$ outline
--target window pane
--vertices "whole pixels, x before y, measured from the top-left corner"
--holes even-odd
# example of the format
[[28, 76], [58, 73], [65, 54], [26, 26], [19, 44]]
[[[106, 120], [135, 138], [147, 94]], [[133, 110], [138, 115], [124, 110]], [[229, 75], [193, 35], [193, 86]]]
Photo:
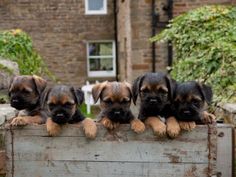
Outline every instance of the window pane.
[[108, 55], [111, 56], [112, 54], [112, 43], [110, 42], [104, 42], [102, 43], [89, 43], [89, 56], [104, 56]]
[[111, 58], [90, 58], [90, 71], [112, 71], [113, 69], [113, 59]]
[[104, 8], [104, 4], [103, 0], [88, 0], [88, 10], [97, 10], [95, 11], [99, 10], [103, 10]]

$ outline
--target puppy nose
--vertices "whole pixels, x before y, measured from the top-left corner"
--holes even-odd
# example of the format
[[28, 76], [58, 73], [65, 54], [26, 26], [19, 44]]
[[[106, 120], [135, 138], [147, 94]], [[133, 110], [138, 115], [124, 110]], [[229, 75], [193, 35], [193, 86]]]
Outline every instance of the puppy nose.
[[185, 114], [189, 114], [192, 113], [188, 110], [184, 110], [183, 113]]
[[155, 98], [151, 98], [149, 101], [152, 103], [157, 103], [157, 99]]
[[65, 117], [64, 116], [64, 114], [63, 113], [60, 113], [56, 114], [56, 117], [61, 118]]
[[17, 99], [12, 99], [12, 103], [19, 103], [19, 100]]
[[119, 111], [114, 111], [114, 114], [118, 115], [122, 112]]

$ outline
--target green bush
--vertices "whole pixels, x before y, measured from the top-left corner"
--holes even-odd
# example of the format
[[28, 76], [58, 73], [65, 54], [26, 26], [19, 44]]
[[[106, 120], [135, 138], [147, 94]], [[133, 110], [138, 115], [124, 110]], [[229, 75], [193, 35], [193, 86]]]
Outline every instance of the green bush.
[[197, 80], [208, 84], [212, 86], [215, 94], [214, 99], [215, 103], [224, 102], [236, 102], [236, 7], [215, 5], [213, 6], [206, 6], [188, 12], [173, 19], [167, 29], [163, 30], [162, 32], [151, 39], [151, 41], [156, 41], [161, 42], [171, 40], [174, 47], [175, 58], [171, 74], [175, 79], [180, 81]]
[[[31, 38], [24, 32], [19, 29], [14, 30], [2, 31], [0, 33], [0, 56], [11, 60], [17, 62], [19, 66], [20, 74], [29, 75], [35, 74], [38, 75], [46, 74], [47, 75], [52, 76], [50, 72], [48, 70], [42, 59], [39, 54], [35, 51], [33, 47]], [[1, 66], [0, 69], [4, 69]]]

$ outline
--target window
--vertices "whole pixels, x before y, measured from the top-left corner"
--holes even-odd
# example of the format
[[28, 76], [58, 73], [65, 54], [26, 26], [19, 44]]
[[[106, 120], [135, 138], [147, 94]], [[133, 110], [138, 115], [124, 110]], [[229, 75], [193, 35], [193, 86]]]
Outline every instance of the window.
[[93, 15], [94, 14], [107, 14], [107, 0], [85, 0], [85, 14]]
[[91, 77], [114, 77], [115, 75], [115, 63], [116, 65], [115, 58], [115, 42], [113, 41], [94, 41], [92, 42], [88, 42], [87, 45], [87, 57], [88, 61], [87, 62], [88, 76]]

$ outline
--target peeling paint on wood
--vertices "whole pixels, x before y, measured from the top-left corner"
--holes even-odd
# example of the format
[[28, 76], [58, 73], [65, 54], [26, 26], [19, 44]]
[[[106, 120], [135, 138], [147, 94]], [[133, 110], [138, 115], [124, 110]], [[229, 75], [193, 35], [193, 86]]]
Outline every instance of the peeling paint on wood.
[[183, 132], [179, 137], [174, 140], [167, 139], [157, 139], [149, 128], [144, 134], [138, 135], [131, 131], [129, 125], [123, 125], [116, 131], [109, 132], [99, 125], [98, 128], [99, 132], [96, 140], [87, 140], [83, 134], [82, 127], [78, 127], [71, 125], [67, 125], [63, 127], [62, 134], [58, 137], [48, 137], [44, 124], [37, 126], [27, 126], [23, 128], [16, 128], [6, 131], [6, 151], [8, 159], [7, 162], [7, 177], [53, 177], [64, 176], [77, 177], [79, 176], [86, 177], [154, 177], [158, 176], [163, 177], [204, 177], [216, 175], [216, 156], [217, 136], [216, 125], [209, 126], [201, 125], [191, 132]]

